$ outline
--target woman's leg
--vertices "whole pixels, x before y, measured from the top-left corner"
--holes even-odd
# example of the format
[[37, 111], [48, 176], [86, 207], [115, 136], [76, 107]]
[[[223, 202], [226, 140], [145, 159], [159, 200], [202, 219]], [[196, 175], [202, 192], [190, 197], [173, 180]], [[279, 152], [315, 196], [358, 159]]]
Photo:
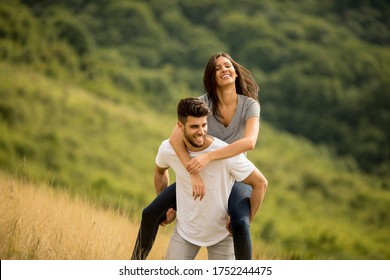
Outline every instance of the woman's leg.
[[152, 247], [157, 234], [160, 223], [166, 219], [166, 213], [169, 208], [176, 210], [176, 183], [173, 184], [164, 189], [142, 212], [142, 218], [136, 242], [133, 251], [131, 259], [134, 260], [145, 260], [147, 257]]
[[250, 197], [252, 190], [251, 186], [248, 185], [241, 182], [235, 182], [230, 195], [228, 203], [228, 213], [230, 217], [230, 226], [232, 230], [233, 234], [233, 240], [234, 244], [235, 256], [237, 260], [248, 260], [252, 259], [252, 246], [250, 234]]

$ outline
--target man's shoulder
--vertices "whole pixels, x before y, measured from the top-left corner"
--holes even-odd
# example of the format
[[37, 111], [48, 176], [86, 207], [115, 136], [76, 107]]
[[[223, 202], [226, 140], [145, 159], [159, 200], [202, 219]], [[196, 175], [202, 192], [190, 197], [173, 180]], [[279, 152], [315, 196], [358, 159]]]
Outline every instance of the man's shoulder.
[[174, 153], [174, 151], [170, 143], [169, 144], [169, 139], [165, 139], [167, 140], [162, 141], [158, 150], [155, 161], [158, 166], [164, 168], [169, 167], [171, 163], [170, 164], [171, 155], [175, 154]]
[[166, 139], [161, 142], [161, 146], [166, 145], [170, 145], [169, 139]]
[[169, 140], [170, 139], [165, 139], [167, 140], [162, 141], [159, 148], [159, 152], [164, 151], [168, 151], [172, 149], [173, 149], [173, 148], [170, 143]]

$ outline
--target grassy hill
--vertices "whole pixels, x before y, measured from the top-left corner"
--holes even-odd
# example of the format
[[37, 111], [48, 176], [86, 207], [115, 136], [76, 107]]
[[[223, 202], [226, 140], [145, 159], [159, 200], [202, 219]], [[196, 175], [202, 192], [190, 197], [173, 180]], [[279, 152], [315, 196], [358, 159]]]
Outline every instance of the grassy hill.
[[[85, 193], [102, 196], [109, 202], [111, 197], [115, 201], [122, 195], [124, 204], [128, 198], [144, 202], [150, 200], [151, 187], [154, 156], [160, 141], [169, 135], [171, 129], [175, 123], [173, 119], [154, 112], [135, 100], [131, 107], [122, 105], [95, 95], [66, 83], [52, 80], [33, 72], [1, 63], [0, 69], [1, 97], [0, 113], [1, 117], [1, 166], [13, 173], [22, 173], [38, 180], [46, 180], [51, 185], [68, 186], [72, 192]], [[70, 187], [76, 185], [83, 190]]]
[[330, 0], [323, 2], [308, 0], [290, 2], [282, 0], [270, 1], [246, 0], [242, 3], [233, 0], [169, 1], [163, 5], [157, 0], [123, 0], [101, 1], [73, 0], [42, 1], [20, 0], [5, 0], [0, 2], [0, 60], [23, 67], [28, 66], [48, 77], [68, 81], [103, 98], [133, 106], [134, 100], [142, 100], [161, 112], [169, 112], [180, 95], [199, 95], [202, 91], [202, 73], [208, 57], [215, 52], [225, 51], [250, 70], [261, 88], [262, 118], [279, 129], [309, 139], [315, 143], [327, 145], [338, 155], [353, 157], [362, 171], [382, 177], [388, 177], [390, 166], [389, 131], [390, 77], [390, 24], [389, 20], [390, 4], [386, 1], [348, 1]]
[[[119, 212], [113, 208], [103, 210], [89, 200], [71, 198], [67, 192], [41, 184], [32, 184], [20, 179], [15, 179], [1, 172], [0, 177], [0, 188], [2, 195], [0, 199], [0, 213], [2, 218], [0, 222], [0, 256], [2, 260], [7, 259], [23, 260], [27, 259], [50, 260], [125, 260], [130, 258], [138, 230], [138, 222], [129, 220], [127, 215]], [[160, 230], [156, 240], [156, 245], [150, 253], [149, 259], [164, 259], [172, 228], [172, 226]], [[205, 257], [203, 253], [199, 258]]]
[[[2, 170], [11, 176], [65, 190], [73, 196], [85, 198], [100, 207], [117, 209], [136, 223], [141, 211], [154, 197], [153, 177], [154, 157], [161, 141], [169, 135], [176, 121], [174, 109], [169, 108], [165, 111], [146, 104], [140, 96], [129, 94], [127, 103], [105, 98], [76, 84], [52, 78], [25, 67], [2, 62], [0, 67], [0, 165]], [[327, 148], [315, 146], [302, 138], [297, 138], [276, 129], [263, 121], [257, 147], [247, 155], [262, 171], [269, 181], [269, 188], [262, 208], [252, 224], [252, 233], [256, 258], [289, 259], [390, 259], [390, 249], [382, 244], [389, 244], [389, 207], [390, 203], [389, 184], [385, 180], [359, 173], [353, 160], [336, 158]], [[7, 179], [1, 176], [0, 185], [8, 185]], [[11, 236], [2, 234], [2, 242]], [[92, 258], [104, 258], [99, 255], [88, 255]], [[1, 259], [11, 256], [4, 254]], [[27, 258], [31, 255], [22, 255]]]

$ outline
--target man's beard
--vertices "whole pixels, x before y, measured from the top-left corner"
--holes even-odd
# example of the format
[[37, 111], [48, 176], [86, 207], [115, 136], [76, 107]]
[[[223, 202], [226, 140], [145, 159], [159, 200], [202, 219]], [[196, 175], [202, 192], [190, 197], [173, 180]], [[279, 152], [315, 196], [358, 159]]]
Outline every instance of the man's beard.
[[185, 130], [184, 135], [189, 144], [191, 144], [193, 147], [200, 148], [204, 146], [206, 142], [206, 134], [202, 136], [203, 139], [202, 144], [198, 144], [193, 138], [194, 137], [186, 133], [186, 132]]

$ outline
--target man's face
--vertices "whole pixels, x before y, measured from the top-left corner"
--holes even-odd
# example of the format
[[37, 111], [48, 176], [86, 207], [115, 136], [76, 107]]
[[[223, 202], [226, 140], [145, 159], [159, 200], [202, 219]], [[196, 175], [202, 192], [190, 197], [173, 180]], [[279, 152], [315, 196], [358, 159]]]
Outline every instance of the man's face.
[[197, 117], [189, 116], [188, 115], [186, 124], [184, 125], [179, 122], [183, 128], [182, 131], [183, 131], [183, 135], [189, 144], [193, 146], [194, 147], [199, 148], [205, 145], [206, 141], [207, 129], [207, 116], [201, 117]]

